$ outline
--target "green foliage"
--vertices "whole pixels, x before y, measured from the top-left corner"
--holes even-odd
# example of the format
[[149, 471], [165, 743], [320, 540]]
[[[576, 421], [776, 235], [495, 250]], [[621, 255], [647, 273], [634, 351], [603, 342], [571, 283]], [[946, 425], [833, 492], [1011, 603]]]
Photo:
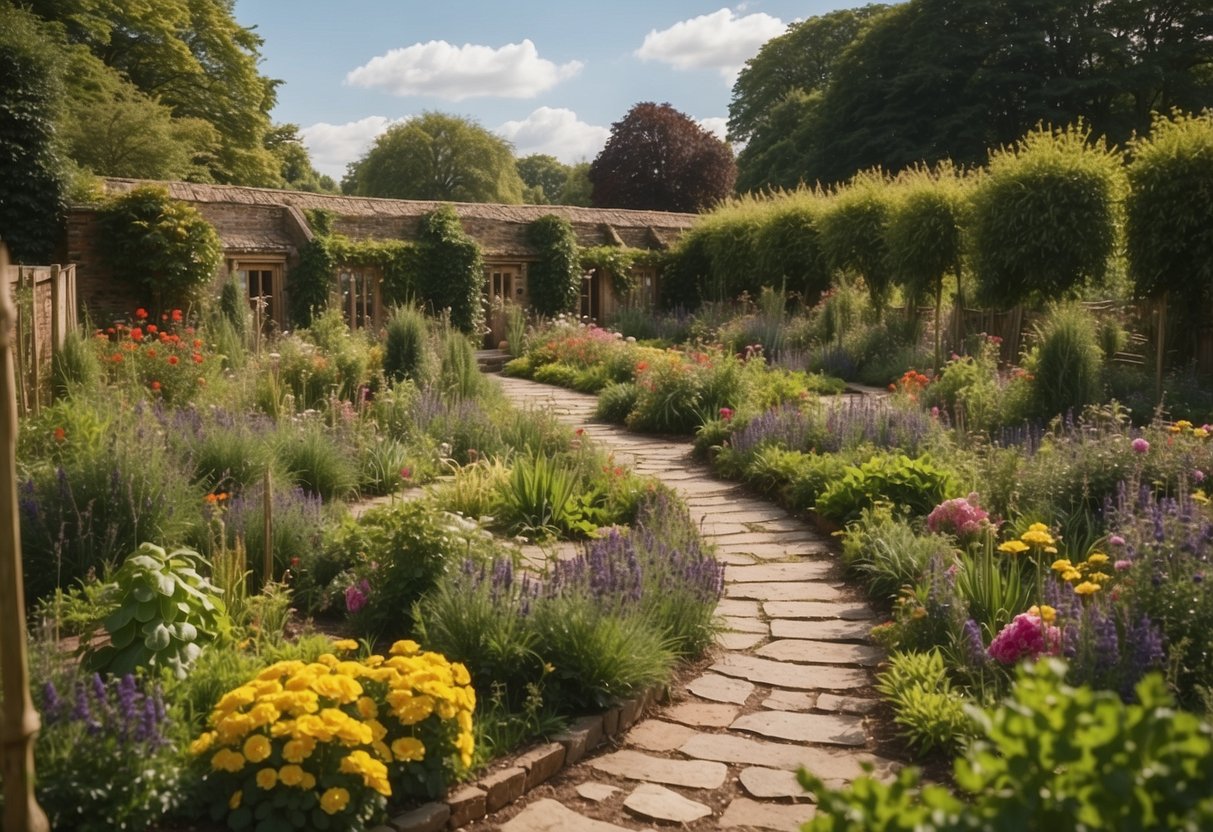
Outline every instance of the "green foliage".
[[553, 536], [568, 537], [589, 537], [606, 517], [594, 504], [598, 495], [583, 492], [577, 471], [568, 465], [541, 455], [532, 455], [516, 460], [498, 495], [496, 515], [511, 534], [532, 538]]
[[637, 287], [636, 277], [631, 272], [632, 266], [640, 259], [638, 250], [612, 245], [578, 248], [579, 264], [583, 272], [595, 271], [609, 276], [613, 290], [617, 298], [626, 299]]
[[758, 252], [758, 267], [772, 285], [776, 281], [782, 281], [786, 290], [798, 292], [804, 301], [813, 302], [831, 286], [831, 270], [823, 249], [820, 224], [825, 204], [820, 194], [800, 191], [773, 202], [756, 234], [756, 245]]
[[468, 337], [461, 332], [448, 329], [440, 333], [438, 341], [439, 371], [436, 387], [448, 395], [457, 398], [472, 398], [482, 394], [490, 383], [480, 371], [475, 356], [472, 344]]
[[1206, 195], [1213, 193], [1213, 114], [1206, 111], [1202, 116], [1189, 117], [1176, 113], [1170, 118], [1156, 117], [1149, 135], [1133, 142], [1127, 174], [1131, 188], [1126, 204], [1125, 240], [1130, 269], [1138, 294], [1153, 297], [1169, 292], [1177, 297], [1176, 309], [1206, 303], [1213, 280], [1213, 205]]
[[505, 305], [507, 350], [513, 359], [519, 358], [525, 351], [527, 331], [527, 314], [524, 308], [512, 302]]
[[422, 313], [414, 307], [394, 307], [386, 323], [383, 363], [384, 374], [389, 383], [395, 383], [408, 378], [418, 384], [424, 383], [431, 376], [433, 359], [429, 344], [427, 321]]
[[315, 420], [299, 429], [292, 427], [280, 431], [274, 446], [274, 454], [279, 463], [288, 473], [292, 480], [306, 491], [329, 501], [350, 496], [356, 487], [358, 479], [356, 468], [347, 448]]
[[213, 277], [220, 264], [222, 252], [216, 231], [193, 206], [172, 200], [164, 189], [153, 186], [141, 186], [110, 200], [98, 213], [102, 256], [116, 278], [139, 288], [153, 309], [185, 308]]
[[287, 280], [291, 288], [289, 299], [291, 321], [297, 326], [308, 327], [314, 317], [327, 307], [335, 287], [335, 278], [337, 263], [328, 239], [322, 236], [318, 236], [299, 247], [298, 260], [289, 271]]
[[881, 453], [858, 465], [848, 466], [841, 478], [831, 484], [821, 495], [816, 504], [816, 513], [833, 522], [846, 523], [857, 519], [863, 510], [879, 502], [890, 502], [896, 511], [915, 517], [923, 517], [945, 499], [956, 496], [958, 489], [954, 476], [925, 456], [912, 459], [902, 454]]
[[404, 501], [372, 509], [356, 519], [347, 518], [327, 532], [324, 545], [326, 556], [352, 569], [351, 586], [366, 579], [365, 606], [348, 605], [357, 631], [370, 636], [399, 635], [409, 631], [408, 611], [413, 603], [430, 590], [446, 568], [448, 558], [483, 552], [484, 542], [477, 533], [465, 531], [456, 517], [439, 511], [422, 501]]
[[983, 640], [989, 642], [1018, 614], [1027, 610], [1036, 592], [1036, 587], [1031, 570], [1026, 575], [1023, 558], [1010, 557], [995, 551], [995, 541], [992, 535], [987, 535], [978, 547], [961, 555], [954, 583], [956, 596], [964, 603], [968, 617], [977, 622], [982, 629]]
[[60, 79], [59, 57], [53, 43], [42, 32], [33, 15], [5, 3], [0, 9], [0, 106], [0, 227], [14, 263], [48, 263], [57, 240], [61, 214], [64, 207], [64, 184], [61, 164], [56, 153], [54, 120], [63, 94]]
[[102, 621], [111, 641], [88, 656], [88, 664], [94, 669], [117, 675], [130, 673], [141, 667], [168, 668], [177, 679], [183, 679], [206, 645], [222, 635], [227, 626], [226, 612], [217, 590], [198, 570], [209, 565], [195, 552], [181, 548], [168, 554], [163, 548], [145, 542], [126, 559], [110, 580], [110, 591], [119, 606]]
[[223, 282], [217, 304], [219, 313], [228, 323], [231, 327], [233, 332], [242, 342], [247, 337], [251, 324], [249, 307], [245, 288], [242, 282], [236, 275], [232, 275], [229, 279]]
[[[524, 185], [523, 200], [526, 204], [543, 205], [551, 204], [558, 205], [588, 204], [588, 199], [584, 202], [570, 202], [566, 200], [566, 186], [574, 170], [574, 166], [565, 165], [551, 155], [536, 153], [516, 159], [517, 172]], [[575, 194], [570, 191], [569, 195], [575, 198]]]
[[891, 785], [865, 777], [842, 789], [832, 789], [811, 774], [801, 773], [802, 781], [813, 793], [819, 810], [804, 832], [911, 830], [930, 832], [982, 829], [1003, 832], [1026, 829], [1047, 829], [1068, 832], [1100, 828], [1128, 830], [1202, 830], [1213, 820], [1213, 726], [1192, 714], [1176, 710], [1159, 675], [1147, 676], [1136, 688], [1136, 703], [1126, 705], [1117, 694], [1065, 685], [1065, 665], [1053, 659], [1021, 668], [1009, 701], [975, 712], [978, 737], [955, 763], [956, 798], [940, 785], [921, 786], [918, 770], [905, 769]]
[[555, 362], [541, 366], [535, 370], [532, 376], [533, 380], [540, 383], [569, 388], [574, 386], [580, 370], [568, 364], [561, 362]]
[[845, 188], [838, 191], [819, 220], [821, 243], [829, 262], [836, 271], [851, 272], [862, 277], [867, 287], [873, 308], [879, 313], [883, 308], [892, 285], [893, 274], [890, 268], [886, 228], [889, 221], [893, 206], [886, 179], [878, 170], [856, 175]]
[[916, 584], [925, 574], [933, 558], [951, 555], [951, 543], [945, 536], [934, 534], [920, 535], [912, 525], [894, 517], [890, 506], [877, 505], [862, 512], [858, 521], [847, 526], [842, 538], [842, 559], [847, 568], [858, 576], [871, 596], [878, 600], [887, 601], [897, 596], [904, 586]]
[[416, 245], [418, 277], [417, 283], [421, 300], [437, 315], [448, 309], [451, 324], [465, 333], [476, 333], [484, 320], [481, 299], [484, 280], [483, 261], [480, 248], [463, 230], [454, 208], [447, 204], [422, 218], [420, 236]]
[[74, 389], [86, 389], [98, 383], [102, 376], [102, 369], [96, 352], [86, 338], [81, 330], [77, 329], [67, 333], [61, 347], [53, 353], [51, 362], [52, 388], [57, 398], [69, 395]]
[[639, 392], [634, 383], [624, 382], [607, 385], [601, 390], [599, 396], [595, 411], [596, 418], [611, 424], [623, 424], [635, 406], [639, 396]]
[[943, 655], [936, 648], [926, 652], [902, 652], [892, 654], [883, 670], [879, 673], [876, 688], [894, 709], [894, 722], [900, 726], [903, 739], [920, 754], [937, 749], [953, 750], [974, 732], [973, 720], [966, 711], [966, 697], [953, 687], [945, 666]]
[[965, 208], [963, 187], [959, 172], [949, 165], [944, 165], [933, 171], [920, 169], [904, 174], [898, 182], [897, 196], [886, 227], [887, 249], [895, 271], [905, 285], [909, 303], [916, 303], [925, 295], [937, 302], [941, 298], [944, 276], [949, 273], [958, 273], [962, 254], [962, 226]]
[[[364, 239], [352, 240], [343, 235], [334, 233], [326, 239], [338, 271], [342, 268], [364, 268], [379, 269], [382, 279], [382, 293], [385, 304], [405, 305], [413, 302], [417, 293], [417, 265], [415, 261], [416, 249], [412, 243], [400, 240]], [[330, 286], [333, 277], [329, 275]]]
[[988, 302], [1012, 305], [1029, 300], [1057, 299], [1076, 292], [1085, 282], [1102, 280], [1115, 244], [1124, 176], [1119, 158], [1080, 121], [1078, 125], [1059, 130], [1037, 128], [1011, 147], [992, 152], [987, 174], [978, 180], [973, 194], [972, 235], [972, 260], [982, 298]]
[[1047, 419], [1060, 414], [1080, 412], [1083, 408], [1102, 399], [1102, 354], [1093, 317], [1081, 305], [1055, 305], [1035, 333], [1039, 343], [1029, 364], [1034, 373], [1032, 400], [1037, 414]]
[[428, 111], [390, 128], [380, 135], [362, 158], [351, 164], [342, 184], [343, 192], [356, 195], [421, 200], [469, 202], [520, 203], [523, 199], [523, 183], [519, 176], [509, 143], [468, 118]]
[[572, 310], [580, 296], [581, 284], [581, 271], [576, 237], [568, 220], [552, 215], [546, 215], [529, 224], [527, 230], [527, 242], [538, 251], [538, 259], [529, 266], [527, 281], [530, 303], [539, 315], [549, 316]]

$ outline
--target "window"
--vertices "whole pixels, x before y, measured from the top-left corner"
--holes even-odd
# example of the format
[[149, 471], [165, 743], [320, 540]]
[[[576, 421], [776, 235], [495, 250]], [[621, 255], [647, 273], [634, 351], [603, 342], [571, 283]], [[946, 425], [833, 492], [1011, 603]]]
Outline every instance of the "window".
[[233, 262], [233, 266], [245, 288], [249, 304], [253, 312], [254, 318], [262, 331], [266, 331], [275, 327], [280, 327], [284, 320], [284, 309], [282, 293], [283, 262], [261, 262], [241, 260]]
[[347, 322], [351, 329], [378, 329], [382, 321], [381, 306], [381, 274], [379, 268], [355, 267], [353, 268], [340, 268], [338, 276], [342, 308]]

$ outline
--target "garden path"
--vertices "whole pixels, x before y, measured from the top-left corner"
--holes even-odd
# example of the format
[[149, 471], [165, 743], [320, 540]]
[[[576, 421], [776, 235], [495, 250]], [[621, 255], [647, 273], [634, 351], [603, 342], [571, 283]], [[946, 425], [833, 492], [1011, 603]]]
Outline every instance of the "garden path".
[[596, 397], [519, 379], [499, 378], [508, 399], [521, 408], [548, 409], [613, 453], [616, 461], [653, 476], [678, 491], [726, 567], [726, 589], [717, 611], [727, 626], [704, 669], [673, 691], [670, 703], [647, 711], [619, 743], [604, 745], [513, 804], [465, 828], [509, 832], [610, 832], [674, 824], [690, 830], [739, 829], [795, 830], [815, 812], [793, 774], [803, 764], [827, 781], [842, 782], [859, 775], [863, 761], [874, 765], [878, 774], [891, 772], [896, 764], [875, 755], [870, 716], [878, 704], [872, 693], [872, 667], [881, 654], [866, 638], [875, 612], [847, 589], [831, 542], [811, 526], [733, 484], [716, 479], [708, 467], [692, 459], [686, 439], [636, 435], [618, 427], [593, 423]]

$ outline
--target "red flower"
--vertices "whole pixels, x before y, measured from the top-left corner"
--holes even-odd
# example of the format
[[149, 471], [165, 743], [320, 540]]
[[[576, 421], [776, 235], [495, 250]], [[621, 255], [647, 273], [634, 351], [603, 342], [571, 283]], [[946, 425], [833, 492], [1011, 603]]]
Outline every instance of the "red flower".
[[154, 324], [149, 324], [145, 327], [148, 334], [154, 334], [158, 332], [158, 327]]
[[57, 443], [61, 443], [65, 441], [66, 437], [66, 430], [62, 427], [56, 427], [53, 432], [53, 438]]
[[146, 309], [141, 307], [135, 310], [135, 317], [140, 320], [144, 320], [148, 317], [148, 313]]
[[173, 309], [171, 313], [172, 321], [175, 322], [179, 322], [183, 320], [183, 315], [182, 310], [178, 309]]
[[133, 341], [139, 342], [143, 340], [143, 332], [139, 327], [131, 328], [130, 336]]
[[147, 358], [155, 358], [157, 354], [155, 349], [149, 348], [146, 352]]
[[196, 350], [201, 348], [203, 346], [203, 342], [199, 339], [193, 339], [192, 345]]
[[153, 391], [158, 391], [161, 389], [161, 385], [159, 381], [152, 381], [150, 386]]
[[170, 355], [167, 360], [170, 365], [176, 365], [180, 362], [176, 355]]
[[195, 352], [192, 356], [194, 363], [199, 364], [203, 363], [204, 359], [202, 355]]

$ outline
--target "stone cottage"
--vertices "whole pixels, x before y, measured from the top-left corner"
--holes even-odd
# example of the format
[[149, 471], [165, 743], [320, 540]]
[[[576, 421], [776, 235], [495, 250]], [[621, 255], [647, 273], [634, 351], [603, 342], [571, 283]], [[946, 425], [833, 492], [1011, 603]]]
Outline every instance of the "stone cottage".
[[[314, 237], [306, 212], [322, 209], [333, 217], [332, 230], [355, 240], [368, 239], [416, 240], [421, 219], [442, 203], [358, 197], [224, 185], [108, 179], [103, 182], [107, 194], [121, 193], [141, 185], [154, 184], [166, 188], [173, 198], [192, 204], [216, 229], [223, 245], [225, 273], [239, 275], [253, 304], [259, 302], [271, 322], [285, 326], [291, 267], [298, 261], [299, 249]], [[485, 263], [484, 293], [489, 300], [508, 300], [527, 305], [527, 267], [537, 259], [537, 252], [527, 243], [527, 225], [542, 216], [554, 214], [570, 221], [580, 247], [617, 246], [640, 250], [665, 250], [698, 219], [694, 214], [575, 207], [458, 203], [453, 205], [466, 233], [481, 246]], [[78, 296], [95, 314], [128, 313], [134, 303], [123, 287], [113, 282], [98, 254], [96, 209], [79, 205], [68, 210], [64, 261], [77, 263]], [[634, 266], [635, 292], [629, 297], [617, 297], [610, 276], [591, 271], [584, 275], [579, 314], [602, 322], [624, 304], [651, 305], [656, 299], [658, 274], [652, 266]], [[375, 268], [339, 265], [332, 281], [351, 326], [378, 327], [384, 317], [379, 285], [383, 279]]]

